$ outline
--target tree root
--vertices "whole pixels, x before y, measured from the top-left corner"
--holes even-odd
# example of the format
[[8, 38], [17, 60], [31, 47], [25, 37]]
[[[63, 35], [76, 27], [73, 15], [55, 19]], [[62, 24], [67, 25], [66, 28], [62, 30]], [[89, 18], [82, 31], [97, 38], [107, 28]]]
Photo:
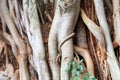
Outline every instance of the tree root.
[[85, 59], [86, 64], [87, 68], [87, 71], [92, 74], [92, 77], [95, 77], [94, 72], [94, 65], [90, 55], [88, 51], [85, 49], [75, 46], [74, 45], [74, 50]]
[[17, 46], [18, 46], [20, 55], [18, 55], [19, 57], [19, 61], [18, 59], [19, 63], [18, 61], [19, 65], [20, 69], [19, 68], [20, 74], [20, 80], [29, 80], [29, 76], [27, 68], [26, 56], [27, 58], [26, 54], [26, 50], [25, 45], [23, 41], [17, 31], [17, 29], [16, 29], [14, 24], [9, 14], [9, 12], [7, 6], [7, 1], [6, 0], [2, 0], [1, 3], [1, 9], [5, 20], [9, 30], [10, 30], [10, 31]]
[[104, 33], [106, 44], [108, 54], [112, 57], [107, 56], [107, 61], [109, 65], [111, 75], [113, 80], [120, 80], [120, 76], [119, 78], [120, 74], [120, 70], [117, 59], [116, 58], [113, 48], [112, 42], [111, 39], [108, 25], [106, 20], [104, 8], [103, 4], [103, 0], [94, 0], [95, 7], [98, 19], [102, 30], [103, 30], [103, 35]]
[[38, 74], [39, 80], [50, 80], [50, 76], [47, 63], [46, 60], [46, 55], [44, 46], [42, 36], [40, 25], [39, 19], [37, 11], [37, 7], [35, 1], [36, 0], [29, 0], [28, 2], [29, 6], [28, 7], [26, 3], [27, 1], [28, 0], [24, 0], [23, 3], [23, 8], [25, 13], [24, 14], [25, 22], [27, 23], [24, 23], [25, 27], [26, 31], [27, 29], [27, 34], [31, 47], [33, 51], [33, 60]]

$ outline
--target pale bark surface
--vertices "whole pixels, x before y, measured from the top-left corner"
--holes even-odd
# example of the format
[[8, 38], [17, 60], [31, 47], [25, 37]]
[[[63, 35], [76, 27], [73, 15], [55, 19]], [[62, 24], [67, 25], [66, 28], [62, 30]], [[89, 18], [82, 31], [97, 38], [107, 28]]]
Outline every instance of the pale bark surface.
[[[0, 0], [0, 80], [85, 80], [93, 79], [102, 80], [120, 80], [120, 24], [119, 26], [120, 20], [120, 13], [119, 9], [120, 5], [120, 0]], [[88, 77], [90, 79], [84, 79]]]

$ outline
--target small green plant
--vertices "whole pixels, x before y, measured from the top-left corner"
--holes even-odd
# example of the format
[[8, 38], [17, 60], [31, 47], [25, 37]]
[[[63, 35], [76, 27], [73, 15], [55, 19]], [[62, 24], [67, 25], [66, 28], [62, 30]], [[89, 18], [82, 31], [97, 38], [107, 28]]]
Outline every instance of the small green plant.
[[[81, 75], [84, 70], [84, 69], [81, 63], [83, 62], [83, 59], [79, 61], [76, 59], [76, 58], [75, 56], [74, 60], [68, 63], [68, 67], [67, 67], [66, 71], [69, 71], [71, 76], [71, 80], [79, 80], [81, 77]], [[91, 78], [91, 74], [90, 73], [86, 73], [86, 76], [82, 79], [85, 80], [98, 80], [95, 78]]]
[[78, 62], [77, 61], [76, 57], [75, 59], [74, 57], [74, 61], [68, 63], [68, 67], [66, 71], [69, 71], [72, 77], [72, 80], [77, 80], [81, 77], [81, 73], [83, 70], [83, 66], [80, 64], [84, 61], [82, 60]]

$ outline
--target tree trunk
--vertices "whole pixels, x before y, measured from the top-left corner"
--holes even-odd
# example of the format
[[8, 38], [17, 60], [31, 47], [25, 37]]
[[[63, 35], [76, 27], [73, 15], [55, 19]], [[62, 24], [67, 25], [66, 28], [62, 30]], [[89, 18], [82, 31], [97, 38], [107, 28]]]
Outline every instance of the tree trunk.
[[119, 6], [120, 8], [119, 0], [92, 0], [94, 1], [88, 0], [0, 0], [0, 79], [3, 80], [94, 80], [120, 80], [120, 40], [120, 32], [119, 23], [120, 19]]

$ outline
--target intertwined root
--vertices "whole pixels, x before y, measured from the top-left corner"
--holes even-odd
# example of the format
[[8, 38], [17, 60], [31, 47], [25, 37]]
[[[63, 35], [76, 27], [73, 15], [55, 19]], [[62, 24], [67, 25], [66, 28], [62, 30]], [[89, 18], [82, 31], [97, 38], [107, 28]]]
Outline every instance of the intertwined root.
[[[48, 46], [49, 51], [50, 63], [51, 68], [53, 77], [53, 80], [59, 80], [59, 78], [62, 80], [69, 80], [69, 73], [65, 71], [67, 68], [67, 63], [71, 61], [72, 61], [73, 57], [73, 43], [72, 39], [67, 40], [63, 45], [62, 43], [62, 47], [61, 44], [62, 42], [65, 38], [73, 32], [78, 16], [79, 12], [79, 9], [80, 1], [78, 0], [79, 1], [75, 0], [70, 1], [64, 0], [66, 1], [58, 1], [57, 5], [56, 6], [55, 14], [52, 25], [50, 32]], [[62, 50], [60, 52], [62, 53], [61, 68], [61, 72], [58, 70], [60, 70], [57, 63], [56, 64], [57, 53], [58, 55], [57, 49], [58, 51], [57, 47], [57, 43], [58, 44], [61, 46], [58, 47]], [[56, 69], [58, 71], [52, 71]], [[60, 77], [60, 72], [61, 73], [61, 79]], [[53, 65], [54, 62], [54, 67]], [[66, 5], [67, 3], [67, 7]], [[57, 76], [56, 74], [57, 72]]]
[[95, 7], [97, 16], [102, 30], [105, 38], [107, 50], [106, 52], [107, 56], [107, 61], [109, 65], [111, 75], [113, 80], [119, 80], [120, 79], [119, 75], [120, 77], [120, 70], [117, 59], [116, 58], [112, 43], [109, 30], [107, 21], [106, 20], [105, 13], [104, 9], [103, 2], [102, 0], [94, 0]]
[[[108, 25], [106, 18], [103, 4], [103, 0], [94, 0], [94, 3], [91, 1], [94, 5], [92, 7], [92, 11], [87, 10], [86, 13], [83, 9], [80, 9], [80, 0], [48, 0], [40, 1], [41, 3], [40, 4], [36, 2], [38, 0], [0, 0], [0, 58], [2, 55], [6, 55], [5, 66], [6, 66], [4, 70], [5, 71], [0, 71], [0, 79], [3, 80], [7, 80], [11, 77], [11, 80], [28, 80], [32, 79], [47, 80], [70, 80], [71, 78], [70, 72], [66, 71], [67, 67], [68, 67], [68, 63], [73, 61], [74, 54], [74, 51], [84, 58], [85, 64], [86, 62], [87, 71], [92, 74], [92, 77], [95, 77], [94, 71], [94, 64], [97, 64], [97, 68], [99, 68], [100, 74], [101, 79], [106, 80], [111, 76], [113, 80], [120, 80], [120, 70], [118, 61], [117, 61], [113, 47], [116, 48], [120, 45], [120, 30], [119, 25], [120, 19], [119, 8], [120, 4], [119, 0], [113, 0], [113, 7], [110, 1], [111, 0], [105, 0], [106, 3], [109, 8], [111, 13], [113, 13], [114, 27], [115, 31], [115, 38], [113, 44], [112, 43], [112, 42]], [[48, 44], [48, 57], [45, 51], [44, 43], [41, 31], [41, 24], [39, 23], [46, 24], [46, 18], [48, 18], [48, 22], [52, 23], [49, 35]], [[76, 45], [78, 46], [73, 45], [74, 30], [79, 14], [80, 12], [80, 20], [84, 22], [83, 26], [85, 29], [85, 31], [80, 30], [79, 34], [84, 34], [80, 36], [79, 41]], [[44, 11], [43, 5], [47, 6], [50, 2], [52, 6], [54, 2], [55, 4], [55, 9], [54, 18], [50, 17], [46, 10]], [[13, 65], [11, 65], [8, 54], [12, 54], [18, 63], [17, 67], [16, 71]], [[95, 37], [97, 42], [92, 42], [93, 37], [85, 36], [87, 34], [86, 30], [85, 25], [89, 30]], [[97, 62], [93, 64], [93, 63], [90, 55], [91, 53], [93, 58], [95, 57], [95, 62]], [[95, 18], [97, 23], [97, 18], [100, 25], [97, 25], [94, 21], [93, 23], [93, 18]], [[95, 8], [97, 16], [95, 17], [95, 15], [94, 8]], [[90, 53], [89, 53], [88, 49], [91, 48], [92, 45], [92, 49], [90, 49]], [[59, 61], [58, 63], [59, 55], [61, 56]], [[90, 0], [85, 0], [89, 3]], [[86, 1], [84, 5], [87, 5]], [[89, 38], [91, 38], [91, 41], [89, 41]], [[96, 49], [97, 50], [92, 50], [93, 48]], [[86, 10], [88, 6], [90, 5], [86, 6]], [[91, 15], [86, 15], [90, 13]], [[85, 40], [86, 41], [81, 41], [81, 40]], [[81, 28], [81, 24], [80, 22], [80, 26]], [[119, 51], [115, 52], [118, 53]], [[47, 59], [45, 58], [50, 57]], [[84, 76], [80, 77], [83, 78]], [[79, 58], [79, 56], [76, 57]], [[42, 9], [41, 7], [42, 4]], [[47, 39], [46, 42], [47, 44]], [[110, 69], [110, 74], [109, 72]]]

